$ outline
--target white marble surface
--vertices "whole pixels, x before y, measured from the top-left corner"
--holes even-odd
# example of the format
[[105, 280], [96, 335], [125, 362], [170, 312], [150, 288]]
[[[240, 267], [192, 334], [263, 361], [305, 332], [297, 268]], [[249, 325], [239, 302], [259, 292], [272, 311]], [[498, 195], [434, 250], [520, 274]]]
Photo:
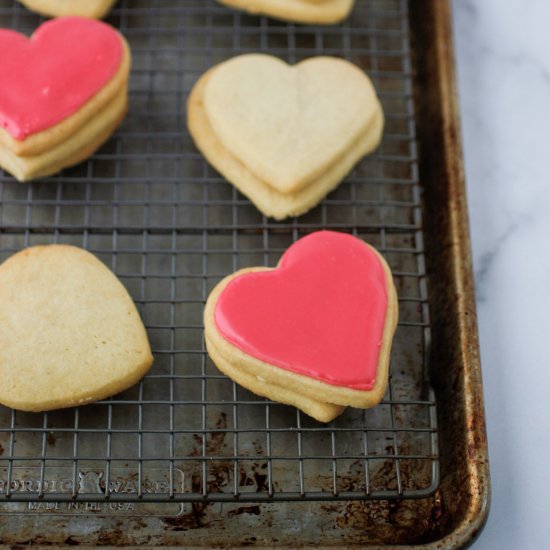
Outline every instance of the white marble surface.
[[550, 354], [550, 70], [550, 2], [546, 0], [453, 0], [453, 8], [471, 229], [472, 235], [492, 480], [492, 503], [488, 525], [474, 546], [475, 550], [542, 549], [549, 547], [550, 523]]

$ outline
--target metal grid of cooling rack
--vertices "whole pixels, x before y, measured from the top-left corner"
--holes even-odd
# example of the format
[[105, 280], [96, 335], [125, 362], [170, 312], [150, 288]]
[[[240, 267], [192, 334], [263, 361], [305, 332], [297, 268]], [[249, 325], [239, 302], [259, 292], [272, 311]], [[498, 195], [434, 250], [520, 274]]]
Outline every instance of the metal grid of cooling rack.
[[[127, 36], [133, 52], [129, 115], [114, 137], [87, 162], [42, 181], [23, 185], [0, 171], [0, 256], [2, 260], [23, 247], [43, 243], [71, 243], [92, 251], [116, 272], [135, 300], [146, 324], [155, 357], [154, 367], [140, 384], [116, 397], [89, 406], [44, 414], [20, 413], [0, 407], [0, 501], [99, 501], [105, 499], [131, 501], [238, 501], [417, 498], [432, 494], [438, 486], [438, 456], [435, 401], [425, 373], [430, 337], [422, 237], [420, 186], [418, 179], [406, 0], [358, 0], [353, 16], [342, 25], [326, 27], [298, 26], [232, 11], [211, 0], [121, 0], [107, 20]], [[393, 348], [390, 385], [382, 404], [368, 411], [349, 409], [332, 423], [323, 426], [290, 407], [269, 402], [241, 388], [219, 373], [205, 354], [202, 331], [202, 309], [209, 291], [224, 275], [244, 266], [275, 265], [283, 251], [300, 236], [323, 227], [353, 233], [378, 247], [392, 267], [399, 295], [400, 321]], [[185, 99], [196, 78], [214, 64], [236, 54], [258, 51], [272, 53], [292, 63], [316, 54], [344, 56], [369, 72], [381, 97], [387, 120], [383, 143], [376, 153], [361, 162], [340, 187], [310, 213], [281, 223], [264, 217], [209, 166], [193, 146], [185, 125]], [[0, 26], [31, 33], [41, 21], [13, 0], [0, 0]]]

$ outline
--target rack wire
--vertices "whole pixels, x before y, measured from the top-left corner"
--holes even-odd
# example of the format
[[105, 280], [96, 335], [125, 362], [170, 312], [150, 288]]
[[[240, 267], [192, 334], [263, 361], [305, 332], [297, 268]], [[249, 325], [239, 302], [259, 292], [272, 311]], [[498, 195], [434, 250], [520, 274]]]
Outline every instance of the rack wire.
[[[0, 170], [0, 260], [27, 246], [45, 243], [69, 243], [89, 249], [114, 270], [136, 301], [147, 328], [155, 357], [153, 369], [137, 386], [113, 398], [84, 407], [40, 414], [22, 413], [0, 407], [0, 501], [115, 501], [182, 502], [383, 499], [421, 498], [433, 494], [439, 484], [436, 405], [426, 372], [430, 333], [422, 234], [421, 185], [418, 178], [407, 4], [406, 0], [358, 0], [353, 16], [342, 25], [325, 27], [294, 25], [232, 11], [211, 0], [121, 0], [107, 19], [127, 37], [133, 54], [129, 114], [118, 132], [89, 160], [58, 175], [29, 184], [19, 184]], [[203, 342], [202, 310], [209, 292], [220, 279], [242, 266], [275, 265], [286, 248], [300, 236], [323, 227], [351, 233], [378, 247], [392, 267], [399, 296], [400, 320], [393, 349], [389, 389], [381, 404], [368, 412], [351, 408], [327, 426], [319, 424], [297, 410], [259, 398], [222, 375], [209, 360]], [[336, 190], [308, 214], [279, 223], [265, 217], [206, 163], [192, 143], [185, 122], [185, 102], [190, 89], [200, 74], [218, 62], [238, 54], [259, 51], [274, 54], [293, 64], [312, 55], [342, 55], [367, 71], [376, 86], [387, 116], [383, 143], [376, 153], [363, 160]], [[13, 0], [0, 0], [0, 25], [30, 34], [42, 20]]]

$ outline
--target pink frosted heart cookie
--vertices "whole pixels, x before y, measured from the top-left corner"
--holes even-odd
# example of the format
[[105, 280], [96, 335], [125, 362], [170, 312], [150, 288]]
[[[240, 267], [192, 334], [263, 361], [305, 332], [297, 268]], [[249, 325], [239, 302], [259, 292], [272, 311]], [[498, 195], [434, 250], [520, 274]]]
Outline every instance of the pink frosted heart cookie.
[[2, 79], [0, 90], [0, 166], [22, 181], [49, 175], [85, 159], [104, 142], [121, 122], [127, 110], [127, 88], [130, 65], [130, 52], [125, 40], [115, 29], [104, 23], [80, 17], [65, 17], [46, 22], [29, 38], [7, 29], [0, 29], [0, 72]]
[[215, 364], [232, 379], [255, 393], [280, 402], [293, 405], [319, 420], [325, 422], [332, 420], [347, 406], [366, 408], [374, 406], [382, 399], [387, 386], [390, 349], [397, 322], [397, 298], [390, 269], [378, 252], [366, 243], [350, 235], [328, 231], [319, 231], [299, 240], [286, 251], [276, 268], [250, 268], [241, 270], [223, 279], [210, 294], [205, 309], [205, 335], [208, 352]]

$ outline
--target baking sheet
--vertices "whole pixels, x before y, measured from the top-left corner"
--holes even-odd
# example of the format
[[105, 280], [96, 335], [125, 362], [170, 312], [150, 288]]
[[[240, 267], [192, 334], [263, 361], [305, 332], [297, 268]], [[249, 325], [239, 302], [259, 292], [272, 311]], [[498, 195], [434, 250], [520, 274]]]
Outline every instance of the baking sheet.
[[[432, 327], [429, 308], [441, 295], [429, 293], [426, 273], [432, 258], [425, 256], [426, 227], [434, 213], [421, 211], [427, 183], [421, 176], [417, 134], [418, 114], [413, 93], [414, 64], [408, 3], [402, 0], [359, 0], [351, 19], [339, 27], [305, 27], [244, 15], [207, 0], [165, 1], [137, 0], [118, 3], [108, 21], [125, 33], [133, 52], [129, 115], [116, 135], [90, 160], [55, 177], [28, 185], [17, 184], [7, 175], [0, 176], [1, 219], [0, 252], [2, 259], [24, 246], [55, 242], [71, 243], [92, 250], [116, 272], [138, 304], [148, 330], [155, 356], [155, 367], [140, 385], [117, 397], [91, 406], [41, 415], [18, 413], [0, 407], [0, 524], [4, 541], [134, 544], [264, 544], [415, 543], [437, 539], [459, 514], [446, 521], [442, 502], [446, 480], [440, 477], [441, 429], [437, 431], [437, 417], [445, 418], [448, 404], [435, 396], [432, 354]], [[378, 246], [392, 267], [400, 299], [400, 322], [392, 355], [390, 388], [381, 405], [369, 411], [350, 410], [326, 427], [288, 407], [268, 402], [233, 384], [216, 370], [205, 353], [202, 332], [202, 308], [209, 291], [224, 275], [241, 267], [275, 264], [285, 249], [300, 236], [323, 227], [350, 232]], [[383, 143], [377, 152], [360, 163], [341, 186], [310, 213], [279, 223], [264, 217], [209, 166], [193, 146], [185, 126], [185, 98], [202, 71], [235, 54], [257, 51], [272, 53], [292, 63], [316, 54], [344, 56], [370, 72], [388, 117]], [[0, 0], [0, 25], [30, 33], [41, 20], [11, 0]]]

